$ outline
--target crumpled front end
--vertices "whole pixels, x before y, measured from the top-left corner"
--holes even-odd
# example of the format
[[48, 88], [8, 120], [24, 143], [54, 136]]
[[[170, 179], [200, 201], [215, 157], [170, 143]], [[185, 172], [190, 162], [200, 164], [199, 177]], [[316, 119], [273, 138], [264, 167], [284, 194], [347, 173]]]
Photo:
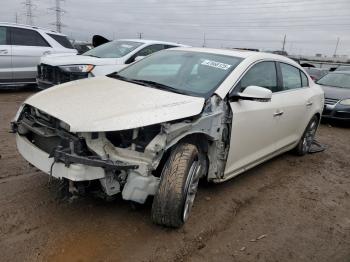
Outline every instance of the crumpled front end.
[[161, 136], [157, 136], [160, 131], [160, 126], [154, 126], [118, 132], [92, 133], [71, 133], [67, 124], [33, 107], [26, 105], [17, 120], [12, 123], [12, 128], [16, 135], [17, 148], [24, 158], [39, 169], [53, 177], [78, 182], [99, 180], [104, 193], [109, 196], [119, 193], [124, 187], [123, 198], [143, 203], [149, 194], [154, 194], [160, 180], [151, 174], [155, 165], [160, 159], [158, 150], [163, 150], [165, 140]]
[[68, 124], [30, 105], [25, 105], [21, 109], [12, 125], [13, 132], [16, 133], [17, 146], [19, 151], [26, 160], [44, 172], [53, 177], [69, 181], [69, 192], [79, 192], [80, 185], [85, 182], [84, 187], [93, 184], [98, 184], [99, 190], [104, 196], [113, 196], [121, 192], [123, 199], [130, 200], [140, 203], [144, 203], [149, 195], [155, 195], [158, 187], [162, 170], [172, 147], [184, 140], [197, 145], [201, 152], [202, 176], [206, 176], [208, 180], [214, 181], [223, 177], [229, 142], [229, 127], [231, 119], [229, 108], [226, 102], [214, 95], [206, 104], [201, 114], [181, 119], [136, 128], [117, 131], [85, 132], [71, 132]]

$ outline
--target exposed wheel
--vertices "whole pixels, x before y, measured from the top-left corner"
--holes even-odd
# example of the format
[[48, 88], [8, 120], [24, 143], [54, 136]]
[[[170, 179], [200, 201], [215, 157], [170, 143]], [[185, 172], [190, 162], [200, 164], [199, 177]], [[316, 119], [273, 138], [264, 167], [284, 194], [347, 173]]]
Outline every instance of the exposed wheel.
[[299, 142], [294, 151], [297, 155], [302, 156], [308, 153], [310, 149], [316, 133], [318, 125], [318, 120], [319, 120], [317, 116], [313, 116], [305, 130], [302, 137]]
[[179, 227], [185, 223], [189, 216], [196, 194], [200, 177], [201, 171], [199, 157], [199, 152], [196, 146], [188, 143], [182, 143], [175, 148], [170, 155], [168, 160], [163, 169], [158, 190], [153, 200], [152, 213], [152, 219], [154, 223], [171, 227]]

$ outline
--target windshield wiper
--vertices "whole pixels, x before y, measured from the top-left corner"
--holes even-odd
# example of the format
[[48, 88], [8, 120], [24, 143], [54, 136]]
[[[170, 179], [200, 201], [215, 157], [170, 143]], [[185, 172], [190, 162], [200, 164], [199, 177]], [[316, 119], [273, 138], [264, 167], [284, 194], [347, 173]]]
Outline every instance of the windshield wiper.
[[133, 83], [144, 86], [147, 86], [147, 84], [142, 82], [137, 81], [139, 80], [127, 78], [119, 75], [117, 74], [119, 73], [115, 72], [113, 73], [112, 73], [106, 76], [112, 77], [116, 79], [128, 82]]
[[162, 84], [154, 81], [149, 80], [135, 79], [135, 81], [145, 84], [150, 87], [152, 87], [163, 90], [168, 91], [169, 91], [181, 94], [185, 94], [185, 93], [180, 91], [180, 90], [167, 85]]

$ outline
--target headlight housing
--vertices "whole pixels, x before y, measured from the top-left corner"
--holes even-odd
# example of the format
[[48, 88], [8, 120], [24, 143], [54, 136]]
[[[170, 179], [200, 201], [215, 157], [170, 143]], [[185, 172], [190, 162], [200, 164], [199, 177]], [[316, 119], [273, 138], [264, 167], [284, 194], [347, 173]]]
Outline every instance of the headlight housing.
[[71, 65], [59, 66], [60, 69], [66, 72], [73, 73], [88, 73], [92, 71], [94, 67], [94, 65], [89, 64], [87, 65]]
[[338, 103], [342, 105], [350, 106], [350, 99], [343, 99], [345, 100], [342, 100]]

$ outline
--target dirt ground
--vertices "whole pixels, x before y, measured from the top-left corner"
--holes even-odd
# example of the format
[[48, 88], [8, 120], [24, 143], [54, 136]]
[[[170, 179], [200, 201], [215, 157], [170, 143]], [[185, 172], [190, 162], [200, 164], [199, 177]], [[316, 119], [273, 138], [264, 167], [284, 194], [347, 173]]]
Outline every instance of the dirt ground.
[[325, 152], [301, 157], [285, 154], [255, 168], [224, 184], [201, 187], [189, 220], [183, 228], [176, 230], [168, 229], [153, 225], [150, 218], [151, 202], [135, 209], [130, 204], [120, 199], [110, 202], [92, 198], [84, 198], [70, 203], [57, 200], [53, 186], [48, 183], [48, 177], [25, 162], [17, 152], [13, 134], [8, 133], [9, 123], [21, 102], [33, 92], [0, 92], [0, 261], [319, 261], [350, 261], [350, 127], [321, 125], [318, 134], [319, 141], [330, 146]]

